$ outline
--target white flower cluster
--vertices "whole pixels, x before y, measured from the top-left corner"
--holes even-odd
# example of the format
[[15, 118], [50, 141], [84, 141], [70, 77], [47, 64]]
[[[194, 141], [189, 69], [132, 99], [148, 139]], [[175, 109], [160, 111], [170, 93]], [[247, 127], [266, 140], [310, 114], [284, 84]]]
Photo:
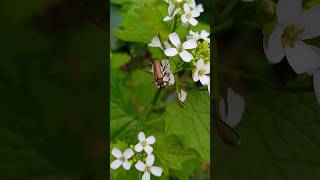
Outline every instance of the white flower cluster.
[[313, 75], [315, 93], [319, 103], [320, 103], [320, 49], [314, 46], [305, 43], [303, 40], [310, 39], [320, 36], [320, 4], [306, 11], [303, 11], [302, 4], [302, 0], [279, 0], [276, 9], [277, 20], [278, 22], [277, 26], [264, 44], [264, 51], [269, 61], [273, 63], [278, 63], [286, 56], [289, 64], [297, 74], [305, 73], [306, 72]]
[[198, 21], [195, 19], [200, 16], [200, 13], [204, 12], [202, 4], [196, 5], [195, 1], [193, 0], [164, 0], [165, 2], [169, 4], [168, 10], [168, 14], [163, 20], [167, 22], [170, 21], [172, 21], [176, 15], [180, 15], [181, 20], [182, 24], [186, 26], [190, 24], [190, 25], [195, 26], [198, 24]]
[[[135, 164], [136, 169], [144, 173], [142, 177], [142, 180], [150, 180], [150, 178], [151, 174], [152, 174], [159, 177], [162, 175], [163, 169], [160, 167], [152, 165], [154, 164], [155, 157], [152, 153], [153, 149], [151, 145], [155, 143], [155, 141], [156, 141], [154, 136], [150, 136], [146, 138], [144, 132], [139, 132], [138, 137], [139, 143], [134, 146], [134, 148], [130, 148], [126, 149], [123, 153], [117, 148], [113, 148], [111, 152], [111, 153], [116, 159], [111, 163], [110, 167], [113, 169], [118, 169], [122, 164], [122, 166], [125, 170], [129, 170], [131, 167], [132, 163], [136, 163]], [[135, 154], [133, 150], [131, 149], [134, 149], [137, 153]]]
[[[203, 30], [200, 32], [195, 32], [190, 30], [186, 38], [185, 36], [185, 41], [181, 41], [179, 35], [175, 32], [170, 33], [168, 37], [168, 41], [163, 40], [156, 36], [154, 37], [148, 45], [152, 47], [157, 47], [161, 49], [167, 57], [179, 56], [183, 62], [191, 64], [193, 70], [192, 77], [195, 82], [200, 81], [201, 84], [208, 87], [208, 91], [210, 94], [210, 37], [209, 39], [210, 34], [207, 31]], [[168, 22], [173, 20], [177, 21], [181, 21], [182, 24], [186, 26], [190, 25], [195, 26], [198, 24], [196, 17], [199, 17], [204, 10], [202, 4], [197, 5], [194, 0], [163, 0], [169, 4], [168, 9], [168, 15], [163, 18], [163, 21]], [[169, 60], [165, 59], [162, 62], [162, 69], [169, 69], [169, 72], [164, 72], [167, 76], [165, 82], [169, 85], [174, 85], [174, 77], [170, 70]], [[179, 100], [183, 103], [186, 99], [187, 93], [181, 89], [178, 95]]]

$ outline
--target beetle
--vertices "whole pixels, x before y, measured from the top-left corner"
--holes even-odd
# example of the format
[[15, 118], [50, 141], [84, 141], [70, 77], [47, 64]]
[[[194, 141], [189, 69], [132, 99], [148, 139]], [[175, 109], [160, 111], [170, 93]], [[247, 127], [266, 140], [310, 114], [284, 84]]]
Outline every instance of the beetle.
[[164, 81], [164, 78], [167, 72], [166, 67], [161, 67], [161, 65], [159, 61], [160, 60], [154, 60], [153, 64], [152, 65], [154, 79], [157, 86], [157, 87], [161, 88], [165, 87], [165, 86], [167, 82], [168, 81]]

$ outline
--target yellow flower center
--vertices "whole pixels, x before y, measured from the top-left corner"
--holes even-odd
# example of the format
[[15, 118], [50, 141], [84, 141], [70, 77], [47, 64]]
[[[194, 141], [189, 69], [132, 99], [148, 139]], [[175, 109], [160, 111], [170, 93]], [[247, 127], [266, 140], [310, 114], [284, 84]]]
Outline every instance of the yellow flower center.
[[147, 145], [147, 143], [148, 142], [145, 141], [141, 142], [141, 145], [144, 147], [148, 146]]
[[285, 44], [291, 47], [294, 47], [294, 45], [297, 41], [302, 35], [304, 31], [304, 28], [296, 26], [292, 24], [288, 26], [284, 29], [281, 39], [283, 44]]
[[146, 166], [145, 171], [150, 172], [151, 171], [151, 167], [150, 166]]
[[126, 159], [123, 155], [120, 159], [123, 163]]
[[187, 19], [189, 19], [193, 16], [192, 15], [191, 13], [187, 13], [186, 16]]

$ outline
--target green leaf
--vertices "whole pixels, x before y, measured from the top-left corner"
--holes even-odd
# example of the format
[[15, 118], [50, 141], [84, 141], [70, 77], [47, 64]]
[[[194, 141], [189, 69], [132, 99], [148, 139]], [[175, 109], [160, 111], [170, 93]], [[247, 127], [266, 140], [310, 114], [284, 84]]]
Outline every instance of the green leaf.
[[176, 169], [180, 170], [183, 168], [182, 163], [188, 160], [195, 158], [198, 155], [192, 151], [184, 149], [179, 143], [178, 145], [176, 138], [172, 137], [167, 137], [162, 133], [158, 133], [153, 135], [156, 137], [156, 142], [153, 147], [154, 147], [154, 153], [156, 157], [167, 174], [169, 169]]
[[180, 107], [176, 102], [170, 105], [165, 113], [166, 125], [166, 135], [178, 135], [182, 142], [185, 147], [192, 148], [196, 150], [205, 161], [210, 162], [210, 110], [209, 97], [208, 92], [202, 91], [203, 92], [195, 91], [188, 91], [187, 99], [184, 108]]
[[119, 68], [130, 61], [130, 56], [128, 54], [124, 53], [112, 53], [111, 56], [110, 61], [111, 59], [111, 68]]
[[120, 28], [116, 31], [117, 37], [125, 41], [134, 42], [149, 43], [153, 37], [157, 35], [157, 32], [160, 32], [161, 35], [165, 37], [168, 36], [169, 32], [167, 24], [163, 22], [163, 16], [160, 10], [161, 5], [154, 3], [153, 4], [145, 5], [142, 7], [135, 10], [137, 11], [131, 11], [125, 14], [123, 18], [125, 20], [120, 24]]
[[110, 97], [110, 138], [112, 139], [116, 137], [118, 135], [135, 119], [130, 113], [132, 108], [131, 108], [129, 104], [125, 98], [124, 92], [123, 90], [125, 87], [123, 80], [119, 78], [113, 77], [115, 78], [111, 78]]
[[202, 169], [202, 167], [200, 161], [197, 159], [193, 159], [191, 160], [185, 161], [182, 165], [183, 168], [180, 170], [174, 170], [170, 171], [170, 174], [172, 174], [172, 176], [176, 177], [180, 180], [189, 180], [191, 176], [195, 175], [196, 170], [197, 171], [201, 171]]

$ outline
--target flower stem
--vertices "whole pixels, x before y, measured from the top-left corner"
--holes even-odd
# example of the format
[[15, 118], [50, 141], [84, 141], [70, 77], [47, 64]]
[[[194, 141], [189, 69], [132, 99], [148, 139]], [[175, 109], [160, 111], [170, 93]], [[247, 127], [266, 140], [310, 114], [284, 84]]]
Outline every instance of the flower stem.
[[145, 111], [142, 116], [138, 119], [138, 123], [137, 134], [143, 129], [145, 122], [149, 117], [150, 115], [151, 110], [152, 110], [156, 103], [161, 93], [161, 88], [158, 88], [151, 102], [147, 107]]

